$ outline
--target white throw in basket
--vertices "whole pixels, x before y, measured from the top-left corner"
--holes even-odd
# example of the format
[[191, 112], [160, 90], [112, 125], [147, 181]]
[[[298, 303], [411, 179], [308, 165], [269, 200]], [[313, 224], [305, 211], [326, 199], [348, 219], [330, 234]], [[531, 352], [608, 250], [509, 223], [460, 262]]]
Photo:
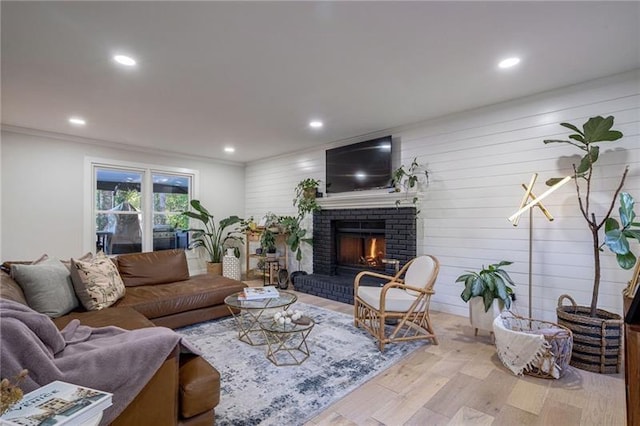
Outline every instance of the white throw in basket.
[[573, 343], [572, 332], [566, 327], [550, 322], [517, 316], [510, 312], [504, 312], [495, 319], [493, 324], [497, 353], [504, 365], [517, 375], [526, 374], [543, 378], [560, 378], [565, 373], [570, 361]]

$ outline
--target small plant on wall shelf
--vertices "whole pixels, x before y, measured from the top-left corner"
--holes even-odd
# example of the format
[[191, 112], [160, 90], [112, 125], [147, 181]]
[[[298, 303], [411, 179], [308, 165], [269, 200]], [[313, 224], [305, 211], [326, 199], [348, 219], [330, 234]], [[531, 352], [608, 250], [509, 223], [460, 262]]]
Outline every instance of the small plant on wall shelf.
[[392, 172], [392, 185], [395, 189], [396, 192], [404, 192], [404, 197], [397, 199], [395, 202], [396, 207], [400, 207], [403, 203], [411, 201], [414, 207], [416, 207], [416, 216], [420, 213], [418, 206], [419, 198], [417, 194], [421, 187], [429, 185], [429, 172], [424, 166], [419, 164], [416, 157], [409, 166], [402, 165]]
[[312, 213], [321, 209], [316, 199], [316, 194], [321, 180], [311, 178], [307, 178], [300, 181], [295, 188], [295, 197], [293, 200], [293, 204], [298, 210], [298, 214], [301, 219], [308, 213]]

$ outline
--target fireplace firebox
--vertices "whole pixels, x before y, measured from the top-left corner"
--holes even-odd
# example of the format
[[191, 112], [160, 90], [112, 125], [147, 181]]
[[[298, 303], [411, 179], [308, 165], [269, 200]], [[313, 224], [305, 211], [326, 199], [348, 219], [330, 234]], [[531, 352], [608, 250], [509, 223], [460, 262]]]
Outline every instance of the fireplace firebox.
[[377, 221], [336, 221], [335, 226], [336, 252], [336, 263], [338, 268], [342, 267], [360, 269], [373, 269], [384, 270], [385, 268], [383, 261], [386, 257], [385, 220], [379, 220]]

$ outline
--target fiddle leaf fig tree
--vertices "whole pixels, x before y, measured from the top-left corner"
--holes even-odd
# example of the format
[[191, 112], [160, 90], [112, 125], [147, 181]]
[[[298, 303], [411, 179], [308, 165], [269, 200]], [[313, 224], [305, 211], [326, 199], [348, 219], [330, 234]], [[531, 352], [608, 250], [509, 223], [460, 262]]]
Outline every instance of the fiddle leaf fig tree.
[[[629, 239], [636, 239], [640, 242], [640, 224], [635, 222], [634, 203], [633, 197], [625, 192], [621, 192], [629, 170], [627, 165], [607, 209], [599, 219], [590, 201], [594, 175], [594, 165], [600, 157], [600, 147], [595, 143], [606, 142], [614, 142], [624, 136], [620, 131], [612, 130], [614, 119], [613, 115], [606, 118], [599, 116], [590, 118], [583, 124], [582, 129], [568, 123], [559, 124], [575, 132], [567, 137], [571, 140], [544, 140], [545, 144], [559, 143], [571, 145], [582, 151], [583, 155], [578, 165], [573, 164], [575, 184], [580, 211], [586, 221], [592, 236], [594, 261], [594, 275], [590, 313], [591, 317], [596, 317], [601, 272], [600, 253], [605, 245], [616, 254], [618, 265], [625, 269], [631, 269], [636, 261], [636, 257], [631, 250]], [[620, 223], [615, 219], [611, 217], [618, 195], [620, 195]], [[550, 186], [555, 184], [563, 178], [552, 178], [545, 183]], [[600, 243], [600, 232], [603, 227], [605, 232], [604, 242]]]

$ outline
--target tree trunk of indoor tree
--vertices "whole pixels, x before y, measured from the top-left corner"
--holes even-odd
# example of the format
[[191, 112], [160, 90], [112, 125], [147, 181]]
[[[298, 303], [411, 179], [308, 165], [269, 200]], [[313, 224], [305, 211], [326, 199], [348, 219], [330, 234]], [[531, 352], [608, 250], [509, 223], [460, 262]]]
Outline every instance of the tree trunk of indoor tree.
[[578, 174], [574, 165], [574, 176], [580, 209], [587, 223], [592, 234], [594, 255], [594, 275], [592, 299], [590, 307], [590, 317], [597, 317], [597, 306], [599, 291], [599, 287], [601, 275], [600, 260], [600, 246], [598, 233], [600, 229], [611, 215], [617, 198], [625, 182], [628, 171], [628, 167], [626, 167], [619, 184], [614, 194], [608, 210], [599, 225], [594, 214], [589, 212], [590, 208], [591, 178], [593, 170], [591, 165], [587, 174], [584, 178], [587, 186], [584, 201], [584, 205], [578, 182]]
[[592, 299], [590, 307], [590, 317], [596, 317], [598, 299], [600, 278], [601, 277], [600, 260], [600, 250], [599, 237], [598, 233], [599, 229], [595, 223], [595, 216], [592, 214], [593, 223], [589, 223], [593, 238], [594, 264], [594, 278]]

